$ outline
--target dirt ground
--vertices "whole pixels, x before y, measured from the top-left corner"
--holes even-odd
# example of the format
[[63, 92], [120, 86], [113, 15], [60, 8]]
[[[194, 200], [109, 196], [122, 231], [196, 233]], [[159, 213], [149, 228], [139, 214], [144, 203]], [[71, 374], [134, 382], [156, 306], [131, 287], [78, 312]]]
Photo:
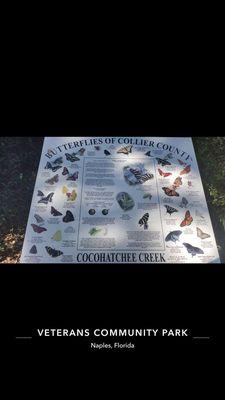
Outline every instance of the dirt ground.
[[0, 163], [1, 167], [0, 176], [0, 263], [18, 263], [20, 257], [29, 211], [39, 163], [43, 140], [43, 137], [0, 137]]
[[[0, 137], [0, 231], [0, 263], [18, 263], [20, 258], [31, 201], [43, 143], [43, 137]], [[204, 179], [206, 180], [203, 172], [202, 178], [206, 196], [212, 220], [221, 260], [224, 262], [225, 258], [225, 249], [224, 242], [225, 232], [217, 216], [217, 211], [210, 198]], [[200, 170], [204, 170], [203, 166], [199, 162]], [[196, 141], [196, 147], [199, 142]]]

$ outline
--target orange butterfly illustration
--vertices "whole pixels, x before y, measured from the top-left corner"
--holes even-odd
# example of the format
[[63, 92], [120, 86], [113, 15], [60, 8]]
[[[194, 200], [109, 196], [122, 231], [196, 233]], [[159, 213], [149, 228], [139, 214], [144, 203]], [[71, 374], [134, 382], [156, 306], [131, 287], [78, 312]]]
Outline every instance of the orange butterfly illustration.
[[179, 187], [181, 184], [182, 186], [182, 178], [181, 177], [177, 177], [174, 182], [173, 184], [173, 188], [175, 189]]
[[180, 226], [182, 227], [191, 225], [191, 224], [193, 221], [193, 219], [190, 213], [190, 211], [186, 211], [184, 220], [181, 222]]
[[163, 187], [162, 190], [164, 190], [165, 194], [168, 196], [179, 196], [179, 194], [173, 189], [171, 189], [167, 187]]
[[172, 175], [172, 173], [164, 172], [160, 169], [158, 169], [158, 171], [160, 175], [160, 176], [167, 177], [171, 175]]
[[191, 171], [191, 165], [187, 165], [180, 173], [180, 175], [187, 174]]

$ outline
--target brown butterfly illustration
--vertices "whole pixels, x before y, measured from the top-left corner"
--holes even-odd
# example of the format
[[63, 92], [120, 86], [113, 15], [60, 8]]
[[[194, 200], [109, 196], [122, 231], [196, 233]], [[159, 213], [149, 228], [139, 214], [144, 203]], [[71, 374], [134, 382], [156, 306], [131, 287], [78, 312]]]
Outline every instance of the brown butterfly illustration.
[[210, 237], [210, 235], [206, 233], [204, 233], [201, 229], [197, 227], [196, 230], [197, 228], [197, 236], [201, 238], [201, 239], [205, 239]]
[[160, 175], [160, 176], [167, 177], [171, 175], [172, 175], [172, 173], [166, 172], [164, 172], [160, 169], [158, 169], [158, 171]]
[[117, 153], [121, 153], [126, 155], [130, 155], [128, 154], [133, 152], [132, 151], [133, 145], [129, 145], [125, 147], [123, 147], [117, 151]]
[[43, 233], [41, 232], [47, 231], [47, 229], [43, 227], [41, 227], [35, 224], [31, 224], [32, 228], [33, 228], [34, 232], [39, 233]]
[[184, 220], [181, 222], [180, 226], [182, 227], [191, 225], [191, 224], [193, 221], [193, 219], [191, 215], [189, 210], [187, 211], [186, 211]]
[[173, 185], [173, 189], [175, 189], [179, 187], [181, 184], [182, 186], [182, 178], [181, 177], [177, 177], [174, 182]]
[[179, 194], [173, 189], [167, 187], [163, 187], [162, 190], [164, 190], [165, 194], [168, 196], [179, 196]]
[[58, 174], [49, 179], [44, 182], [51, 185], [54, 185], [55, 182], [56, 184], [59, 180], [59, 175]]
[[188, 174], [191, 170], [191, 165], [187, 165], [180, 173], [180, 175]]

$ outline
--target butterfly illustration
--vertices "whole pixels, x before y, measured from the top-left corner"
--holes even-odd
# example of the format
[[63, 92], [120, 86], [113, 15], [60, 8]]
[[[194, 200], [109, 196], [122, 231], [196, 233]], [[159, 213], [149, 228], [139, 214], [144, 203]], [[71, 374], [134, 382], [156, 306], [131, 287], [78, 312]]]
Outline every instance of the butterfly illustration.
[[68, 154], [70, 153], [65, 153], [66, 159], [71, 162], [79, 161], [80, 160], [76, 155], [76, 153]]
[[206, 233], [204, 233], [201, 229], [197, 227], [196, 229], [197, 231], [197, 236], [201, 238], [202, 240], [210, 237], [210, 235]]
[[173, 158], [173, 154], [172, 153], [168, 153], [164, 158], [165, 159], [172, 159]]
[[77, 153], [79, 156], [83, 156], [85, 152], [86, 149], [82, 148], [83, 149], [80, 149]]
[[149, 213], [145, 213], [139, 221], [139, 224], [142, 228], [143, 225], [145, 230], [148, 229], [148, 223], [149, 217]]
[[30, 250], [29, 253], [32, 254], [37, 254], [37, 247], [34, 245], [33, 245]]
[[66, 194], [68, 198], [67, 197], [67, 201], [75, 201], [77, 196], [77, 194], [75, 190], [74, 189], [71, 193], [67, 192]]
[[71, 211], [69, 209], [68, 211], [67, 209], [66, 214], [63, 218], [63, 222], [67, 223], [73, 221], [74, 221], [74, 217]]
[[57, 158], [55, 161], [51, 162], [55, 165], [62, 164], [63, 163], [63, 159], [64, 158], [61, 157]]
[[151, 179], [155, 176], [153, 174], [147, 173], [143, 175], [142, 176], [141, 172], [137, 169], [130, 168], [130, 171], [135, 177], [138, 181], [139, 183], [143, 183], [150, 179]]
[[146, 193], [143, 195], [143, 199], [149, 198], [147, 199], [151, 200], [152, 196], [151, 193]]
[[188, 174], [191, 170], [191, 165], [187, 165], [180, 173], [180, 175]]
[[55, 258], [61, 255], [63, 255], [63, 252], [59, 250], [56, 250], [48, 246], [45, 246], [45, 248], [47, 252], [51, 257]]
[[59, 175], [58, 174], [49, 179], [44, 182], [51, 185], [54, 185], [55, 182], [56, 184], [59, 180]]
[[107, 156], [111, 155], [111, 154], [108, 150], [104, 150], [104, 154]]
[[127, 145], [129, 146], [123, 147], [117, 151], [117, 153], [121, 153], [127, 155], [129, 155], [130, 152], [131, 154], [133, 146], [131, 145]]
[[56, 216], [60, 216], [63, 214], [61, 213], [52, 206], [51, 209], [51, 215]]
[[47, 229], [43, 227], [41, 227], [35, 224], [31, 224], [32, 228], [33, 228], [34, 232], [39, 233], [43, 233], [41, 232], [47, 231]]
[[94, 146], [97, 151], [100, 151], [100, 146]]
[[160, 176], [167, 177], [171, 175], [172, 175], [172, 173], [166, 172], [164, 172], [160, 169], [158, 169], [158, 171], [160, 175]]
[[185, 208], [186, 208], [187, 204], [188, 204], [188, 200], [184, 197], [182, 197], [182, 200], [180, 204], [180, 207]]
[[69, 189], [65, 186], [63, 186], [62, 191], [63, 194], [66, 194], [67, 193]]
[[79, 172], [77, 170], [76, 172], [68, 176], [66, 180], [75, 181], [78, 179]]
[[168, 161], [167, 160], [156, 157], [156, 161], [157, 160], [159, 165], [166, 166], [166, 165], [170, 165], [172, 164]]
[[59, 169], [63, 167], [58, 165], [54, 166], [51, 166], [53, 165], [49, 162], [48, 161], [45, 167], [45, 169], [50, 169], [54, 172], [55, 172]]
[[34, 218], [36, 219], [37, 223], [41, 223], [44, 222], [43, 218], [37, 214], [34, 214]]
[[181, 177], [177, 177], [174, 182], [173, 184], [173, 188], [175, 189], [179, 187], [181, 184], [182, 186], [182, 178]]
[[46, 197], [42, 197], [38, 202], [39, 203], [48, 204], [48, 202], [52, 202], [52, 200], [54, 193], [53, 192], [49, 193]]
[[180, 226], [182, 227], [191, 225], [191, 224], [193, 221], [193, 219], [191, 215], [189, 210], [187, 211], [186, 211], [184, 220], [181, 222]]
[[62, 239], [62, 235], [60, 230], [58, 230], [52, 237], [51, 239], [57, 241], [61, 241]]
[[63, 175], [68, 175], [69, 173], [68, 169], [65, 167], [64, 168], [62, 174]]
[[148, 151], [144, 154], [149, 157], [153, 157], [155, 156], [151, 155], [151, 151]]
[[171, 241], [175, 243], [177, 242], [175, 241], [179, 241], [179, 237], [182, 233], [182, 231], [178, 230], [177, 231], [173, 231], [168, 234], [165, 239], [166, 242]]
[[178, 210], [173, 207], [169, 206], [170, 205], [165, 205], [166, 211], [169, 215], [173, 214], [174, 212], [178, 212]]
[[192, 257], [196, 255], [197, 254], [204, 254], [203, 250], [197, 247], [195, 247], [187, 243], [183, 243], [183, 244], [186, 248], [188, 252], [189, 253], [193, 256]]
[[142, 184], [151, 179], [153, 179], [154, 175], [150, 173], [146, 173], [144, 176], [143, 174], [139, 180], [140, 183]]
[[163, 189], [165, 193], [167, 196], [179, 196], [179, 192], [178, 194], [174, 189], [171, 189], [167, 187], [162, 187], [162, 191]]
[[183, 166], [186, 166], [184, 165], [188, 164], [183, 161], [179, 159], [178, 160], [179, 164]]
[[37, 196], [44, 197], [44, 193], [42, 191], [38, 190], [38, 192]]
[[188, 181], [188, 186], [191, 187], [192, 187], [192, 182], [190, 181]]

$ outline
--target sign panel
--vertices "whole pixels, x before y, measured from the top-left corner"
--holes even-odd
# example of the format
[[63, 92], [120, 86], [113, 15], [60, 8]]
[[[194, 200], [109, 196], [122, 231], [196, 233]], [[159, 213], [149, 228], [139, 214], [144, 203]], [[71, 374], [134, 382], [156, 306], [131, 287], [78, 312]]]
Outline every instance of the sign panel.
[[147, 263], [220, 263], [219, 257], [199, 171], [191, 138], [154, 137], [45, 137], [27, 227], [21, 259], [22, 263]]

